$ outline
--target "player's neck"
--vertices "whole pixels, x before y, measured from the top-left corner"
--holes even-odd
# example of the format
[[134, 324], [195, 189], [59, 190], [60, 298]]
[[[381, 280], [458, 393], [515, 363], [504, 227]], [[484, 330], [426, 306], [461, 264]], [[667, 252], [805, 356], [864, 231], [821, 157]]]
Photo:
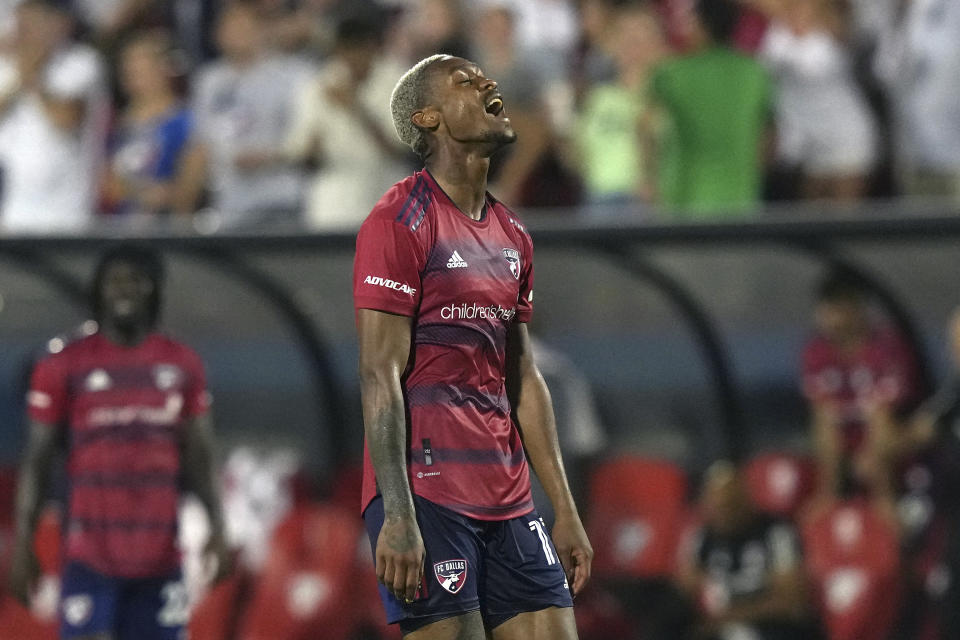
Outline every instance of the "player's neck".
[[462, 213], [475, 220], [480, 220], [483, 215], [486, 199], [487, 177], [490, 162], [489, 155], [470, 154], [454, 156], [448, 149], [441, 147], [426, 160], [426, 167], [434, 179]]
[[122, 347], [135, 347], [142, 343], [152, 331], [150, 327], [143, 326], [139, 326], [127, 328], [108, 324], [104, 324], [100, 332], [106, 337], [109, 342]]

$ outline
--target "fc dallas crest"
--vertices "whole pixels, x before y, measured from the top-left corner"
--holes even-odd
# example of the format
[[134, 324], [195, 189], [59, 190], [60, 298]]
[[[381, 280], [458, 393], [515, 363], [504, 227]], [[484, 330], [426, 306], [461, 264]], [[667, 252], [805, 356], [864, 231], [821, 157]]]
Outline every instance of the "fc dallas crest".
[[516, 279], [520, 278], [521, 265], [520, 254], [516, 249], [510, 248], [503, 248], [502, 251], [505, 258], [508, 261], [511, 272]]
[[438, 562], [434, 564], [434, 569], [437, 580], [444, 589], [453, 594], [459, 593], [466, 581], [467, 571], [467, 564], [465, 560], [461, 559]]

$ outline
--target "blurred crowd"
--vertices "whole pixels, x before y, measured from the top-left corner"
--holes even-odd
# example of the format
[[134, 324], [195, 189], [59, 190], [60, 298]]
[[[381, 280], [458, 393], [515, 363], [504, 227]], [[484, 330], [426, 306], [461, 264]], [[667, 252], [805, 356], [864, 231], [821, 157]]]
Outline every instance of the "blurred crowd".
[[10, 232], [76, 232], [100, 217], [129, 221], [186, 220], [205, 230], [289, 221], [317, 230], [355, 228], [386, 188], [416, 167], [416, 157], [396, 140], [387, 106], [395, 80], [414, 62], [437, 51], [468, 57], [499, 83], [520, 141], [494, 160], [491, 190], [513, 207], [565, 207], [587, 217], [728, 219], [755, 214], [765, 201], [807, 199], [853, 202], [866, 198], [903, 195], [960, 200], [960, 87], [954, 78], [960, 59], [960, 5], [949, 0], [321, 0], [5, 0], [0, 3], [0, 226]]

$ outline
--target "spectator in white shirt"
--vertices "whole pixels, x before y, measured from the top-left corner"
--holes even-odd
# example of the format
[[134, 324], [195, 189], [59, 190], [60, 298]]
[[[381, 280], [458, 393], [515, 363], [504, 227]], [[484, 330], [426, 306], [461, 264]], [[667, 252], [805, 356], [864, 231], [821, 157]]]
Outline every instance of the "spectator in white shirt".
[[884, 13], [888, 19], [885, 29], [881, 30], [875, 64], [878, 75], [886, 86], [892, 107], [893, 151], [895, 165], [905, 192], [909, 195], [920, 196], [946, 197], [960, 203], [960, 83], [957, 78], [960, 67], [960, 3], [955, 0], [877, 0], [894, 4], [894, 9]]
[[83, 228], [91, 219], [96, 193], [96, 175], [100, 167], [109, 112], [109, 105], [100, 58], [94, 50], [71, 40], [72, 19], [61, 3], [50, 0], [25, 0], [17, 7], [14, 44], [8, 55], [0, 59], [0, 164], [4, 173], [3, 193], [0, 202], [0, 226], [9, 231], [39, 233], [73, 231]]
[[772, 20], [760, 46], [759, 57], [769, 67], [777, 88], [776, 104], [778, 135], [778, 161], [802, 174], [802, 196], [815, 199], [856, 200], [865, 194], [870, 174], [877, 160], [878, 150], [876, 126], [872, 112], [854, 77], [852, 56], [842, 39], [844, 28], [839, 11], [816, 0], [780, 0], [767, 3]]
[[305, 221], [309, 227], [316, 229], [357, 229], [384, 191], [410, 171], [409, 150], [396, 138], [388, 105], [394, 85], [405, 67], [382, 54], [381, 29], [367, 17], [343, 19], [338, 27], [333, 56], [318, 75], [300, 90], [292, 123], [287, 135], [282, 159], [294, 162], [314, 161], [317, 166], [307, 200]]
[[224, 226], [233, 227], [293, 216], [301, 207], [302, 173], [291, 165], [272, 162], [282, 145], [290, 122], [295, 93], [308, 77], [308, 68], [302, 61], [273, 55], [267, 50], [257, 8], [250, 2], [234, 2], [225, 9], [218, 24], [215, 36], [223, 57], [199, 68], [192, 97], [195, 127], [184, 161], [184, 176], [174, 200], [175, 211], [193, 212], [202, 204], [205, 189], [209, 192], [210, 204], [219, 215]]

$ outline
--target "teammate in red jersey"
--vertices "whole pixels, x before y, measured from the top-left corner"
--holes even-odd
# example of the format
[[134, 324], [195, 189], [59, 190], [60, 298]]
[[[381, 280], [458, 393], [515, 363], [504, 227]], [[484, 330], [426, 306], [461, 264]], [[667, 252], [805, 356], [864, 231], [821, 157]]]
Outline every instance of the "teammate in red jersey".
[[89, 640], [177, 640], [186, 624], [186, 592], [181, 578], [179, 553], [176, 546], [178, 505], [181, 491], [192, 491], [206, 506], [212, 524], [208, 552], [214, 556], [221, 576], [228, 566], [221, 517], [212, 474], [212, 432], [204, 371], [200, 359], [192, 350], [155, 331], [161, 300], [162, 264], [153, 253], [125, 245], [105, 255], [97, 269], [93, 287], [93, 308], [100, 330], [41, 360], [34, 369], [28, 398], [29, 442], [21, 471], [17, 502], [17, 531], [11, 576], [14, 593], [26, 602], [38, 573], [30, 542], [57, 448], [66, 447], [68, 490], [64, 527], [64, 566], [61, 591], [61, 637]]
[[[426, 167], [387, 191], [358, 232], [354, 282], [366, 442], [363, 508], [389, 622], [398, 622], [406, 638], [495, 640], [564, 640], [576, 638], [571, 596], [587, 584], [593, 554], [568, 486], [559, 450], [549, 394], [533, 361], [527, 329], [533, 302], [532, 242], [525, 229], [505, 206], [486, 192], [490, 155], [516, 138], [496, 83], [468, 60], [439, 54], [421, 61], [399, 80], [390, 103], [399, 137], [420, 155]], [[557, 514], [551, 538], [533, 506], [527, 462], [528, 456]]]
[[872, 320], [863, 289], [859, 282], [845, 273], [829, 275], [820, 286], [815, 313], [817, 334], [806, 344], [803, 355], [803, 392], [810, 405], [813, 422], [813, 437], [821, 475], [821, 503], [830, 497], [867, 489], [878, 497], [892, 499], [892, 462], [883, 454], [886, 442], [897, 438], [906, 411], [912, 410], [917, 399], [918, 387], [916, 359], [897, 332]]

